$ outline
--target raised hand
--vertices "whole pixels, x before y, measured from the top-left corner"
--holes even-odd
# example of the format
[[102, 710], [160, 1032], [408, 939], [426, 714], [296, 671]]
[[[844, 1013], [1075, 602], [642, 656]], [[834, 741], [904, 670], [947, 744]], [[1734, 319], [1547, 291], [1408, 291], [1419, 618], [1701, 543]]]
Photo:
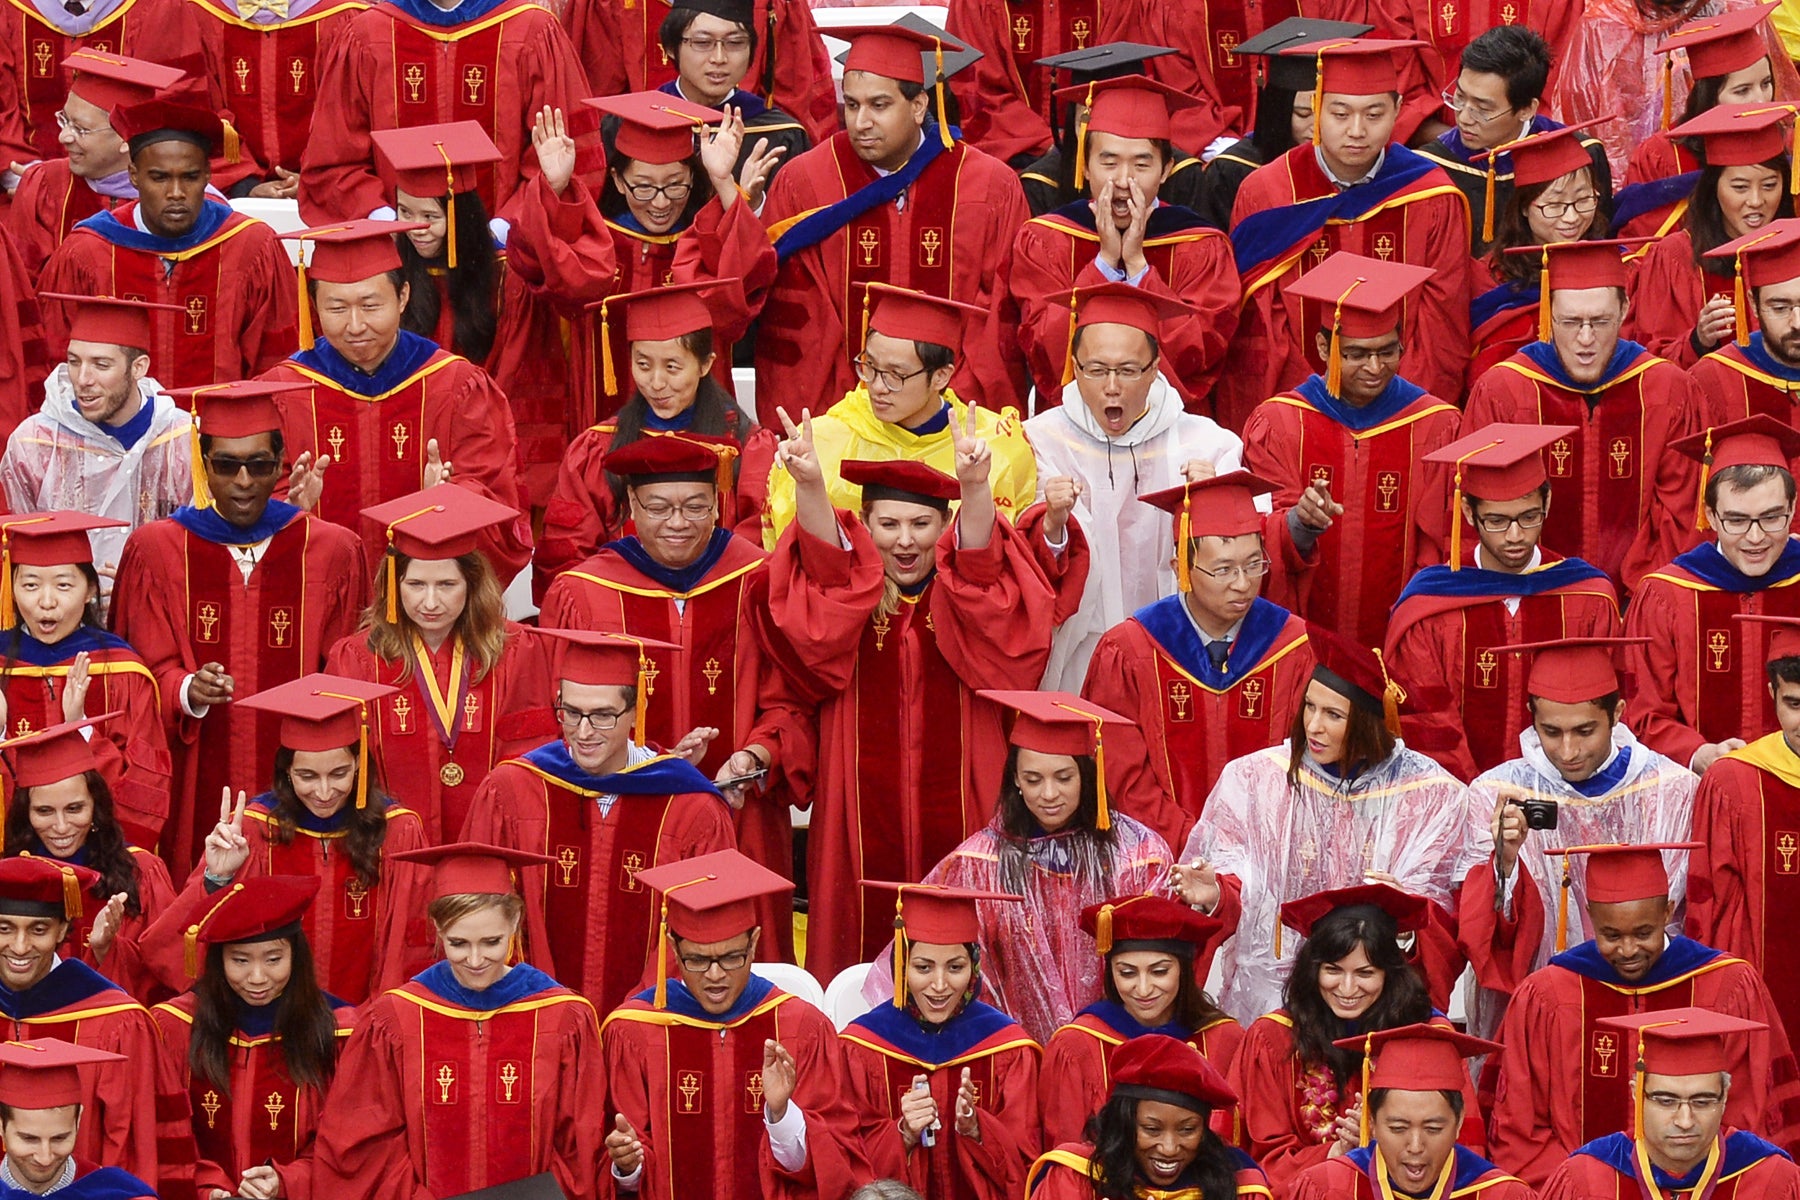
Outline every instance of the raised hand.
[[322, 454], [315, 460], [311, 451], [301, 453], [295, 460], [290, 476], [288, 490], [288, 502], [305, 511], [314, 511], [322, 494], [324, 475], [332, 462], [330, 455]]
[[635, 1130], [622, 1113], [615, 1116], [615, 1129], [608, 1133], [605, 1139], [605, 1146], [612, 1160], [612, 1164], [616, 1174], [628, 1177], [641, 1168], [644, 1161], [643, 1146]]
[[1120, 266], [1129, 278], [1135, 278], [1145, 270], [1148, 264], [1144, 254], [1144, 243], [1152, 205], [1135, 180], [1129, 181], [1129, 197], [1127, 201], [1130, 217], [1127, 227], [1121, 232], [1121, 245]]
[[223, 788], [219, 822], [205, 840], [204, 847], [205, 874], [216, 880], [232, 879], [248, 860], [250, 847], [242, 831], [247, 798], [245, 792], [239, 790], [234, 808], [232, 802], [230, 788]]
[[1176, 897], [1199, 911], [1210, 913], [1216, 909], [1221, 896], [1216, 870], [1206, 859], [1197, 857], [1189, 864], [1173, 864], [1170, 870], [1169, 887]]
[[563, 110], [546, 104], [535, 116], [532, 131], [532, 143], [544, 181], [557, 196], [561, 196], [572, 179], [576, 164], [576, 145], [574, 139], [568, 135]]
[[929, 1088], [927, 1076], [921, 1074], [914, 1077], [913, 1084], [900, 1098], [899, 1132], [908, 1151], [917, 1145], [923, 1132], [938, 1123], [938, 1109], [937, 1104]]
[[708, 133], [702, 133], [699, 145], [699, 156], [704, 169], [724, 207], [728, 208], [737, 199], [737, 161], [744, 135], [744, 124], [740, 109], [731, 105], [725, 105], [720, 123]]
[[759, 138], [739, 169], [738, 186], [742, 189], [753, 208], [760, 205], [766, 192], [768, 182], [775, 168], [787, 152], [787, 146], [771, 146], [767, 138]]
[[987, 441], [978, 434], [978, 406], [969, 403], [965, 412], [965, 423], [952, 419], [950, 425], [955, 456], [955, 476], [965, 489], [979, 485], [986, 488], [991, 470], [991, 449]]
[[126, 892], [113, 894], [96, 916], [89, 933], [88, 944], [96, 961], [103, 963], [122, 925], [125, 915]]
[[717, 727], [696, 727], [691, 730], [669, 751], [672, 755], [686, 759], [691, 763], [697, 764], [704, 756], [711, 741], [719, 735], [720, 731]]
[[765, 1040], [762, 1074], [763, 1092], [768, 1121], [776, 1124], [785, 1117], [789, 1102], [797, 1085], [797, 1066], [790, 1052], [780, 1042], [771, 1039]]
[[784, 408], [777, 406], [777, 413], [785, 435], [778, 444], [776, 459], [787, 471], [797, 486], [809, 484], [824, 484], [824, 474], [815, 451], [810, 410], [802, 409], [800, 426], [796, 426]]
[[89, 654], [84, 651], [77, 654], [67, 675], [62, 696], [62, 711], [64, 722], [79, 721], [85, 717], [86, 699], [91, 680]]
[[1099, 240], [1099, 256], [1101, 260], [1122, 270], [1124, 249], [1123, 232], [1115, 225], [1112, 210], [1115, 197], [1115, 186], [1109, 181], [1103, 183], [1093, 204], [1095, 215], [1096, 232]]
[[1044, 533], [1048, 541], [1059, 545], [1063, 540], [1069, 516], [1082, 493], [1080, 480], [1066, 476], [1057, 476], [1044, 481], [1044, 502], [1046, 506]]
[[426, 489], [451, 480], [452, 472], [452, 463], [441, 458], [438, 440], [432, 437], [427, 443], [427, 461], [422, 473], [421, 489]]
[[959, 1136], [979, 1140], [980, 1136], [980, 1128], [975, 1105], [975, 1091], [969, 1067], [962, 1068], [958, 1093], [955, 1104], [955, 1130]]

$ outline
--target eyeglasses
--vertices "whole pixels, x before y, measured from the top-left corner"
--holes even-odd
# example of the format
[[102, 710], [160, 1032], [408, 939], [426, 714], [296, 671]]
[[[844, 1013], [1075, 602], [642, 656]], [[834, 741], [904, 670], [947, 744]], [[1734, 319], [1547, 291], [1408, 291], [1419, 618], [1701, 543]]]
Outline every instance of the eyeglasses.
[[1543, 204], [1534, 204], [1533, 207], [1547, 220], [1558, 221], [1571, 212], [1578, 216], [1590, 216], [1598, 209], [1599, 198], [1595, 194], [1584, 199], [1570, 202]]
[[1756, 517], [1740, 514], [1712, 514], [1715, 524], [1722, 532], [1736, 536], [1746, 533], [1752, 525], [1769, 534], [1785, 533], [1791, 525], [1794, 510], [1790, 507], [1782, 511], [1769, 513]]
[[888, 391], [899, 391], [909, 380], [929, 373], [929, 368], [921, 367], [919, 370], [904, 374], [890, 370], [877, 368], [864, 356], [859, 356], [853, 360], [853, 365], [858, 378], [865, 384], [873, 384], [878, 382]]
[[1504, 533], [1516, 523], [1521, 529], [1527, 530], [1541, 527], [1545, 522], [1547, 515], [1544, 509], [1535, 509], [1512, 516], [1496, 513], [1483, 513], [1478, 516], [1477, 523], [1482, 530], [1492, 533]]
[[110, 124], [91, 129], [85, 128], [75, 124], [64, 112], [58, 111], [53, 115], [59, 130], [69, 133], [77, 139], [83, 139], [111, 128]]
[[621, 711], [596, 710], [592, 711], [582, 711], [558, 703], [552, 708], [563, 729], [572, 732], [579, 730], [582, 724], [587, 723], [595, 732], [609, 732], [615, 729], [625, 714]]
[[1441, 92], [1440, 97], [1445, 106], [1455, 113], [1462, 114], [1466, 109], [1477, 123], [1486, 124], [1509, 114], [1513, 110], [1507, 109], [1491, 111], [1472, 102], [1460, 88]]
[[1705, 1116], [1720, 1108], [1725, 1098], [1719, 1094], [1707, 1093], [1685, 1097], [1665, 1092], [1652, 1092], [1645, 1095], [1646, 1103], [1662, 1112], [1671, 1113], [1685, 1107], [1695, 1116]]
[[1240, 577], [1248, 580], [1260, 578], [1266, 574], [1271, 564], [1270, 560], [1260, 559], [1246, 564], [1225, 566], [1209, 569], [1192, 566], [1194, 572], [1222, 581], [1230, 581]]
[[1095, 382], [1103, 382], [1115, 376], [1122, 385], [1136, 382], [1151, 370], [1151, 364], [1142, 365], [1130, 364], [1115, 367], [1111, 367], [1095, 363], [1083, 363], [1077, 360], [1075, 365], [1078, 372], [1085, 379]]
[[1557, 331], [1572, 336], [1587, 332], [1603, 335], [1611, 332], [1619, 326], [1619, 318], [1556, 318], [1551, 322]]
[[635, 184], [624, 185], [624, 189], [632, 198], [642, 203], [650, 202], [660, 195], [676, 203], [684, 202], [692, 192], [692, 183], [675, 183], [669, 185]]
[[206, 455], [206, 462], [213, 473], [226, 478], [234, 478], [241, 472], [246, 473], [253, 479], [266, 480], [276, 475], [283, 465], [279, 459], [244, 459], [218, 454]]
[[1396, 363], [1403, 356], [1404, 348], [1402, 344], [1396, 343], [1388, 346], [1373, 348], [1352, 348], [1340, 350], [1340, 358], [1344, 365], [1351, 367], [1361, 367], [1373, 359], [1383, 363]]
[[708, 36], [683, 37], [681, 41], [684, 46], [704, 57], [709, 57], [719, 48], [724, 48], [728, 55], [734, 56], [749, 53], [751, 42], [749, 36], [738, 34], [719, 38]]
[[678, 958], [684, 969], [692, 974], [701, 975], [709, 974], [715, 965], [725, 972], [741, 970], [749, 961], [749, 949], [744, 949], [714, 956], [681, 954]]
[[716, 512], [712, 501], [694, 501], [680, 505], [675, 505], [664, 502], [636, 503], [637, 512], [643, 517], [656, 522], [665, 522], [672, 519], [678, 513], [690, 522], [700, 522], [712, 518]]

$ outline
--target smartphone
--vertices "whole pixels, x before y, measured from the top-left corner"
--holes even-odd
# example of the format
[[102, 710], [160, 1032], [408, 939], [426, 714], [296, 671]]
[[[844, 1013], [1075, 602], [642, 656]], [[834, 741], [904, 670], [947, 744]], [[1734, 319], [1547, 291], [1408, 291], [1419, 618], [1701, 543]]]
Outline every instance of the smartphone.
[[[920, 1144], [927, 1148], [935, 1147], [937, 1140], [937, 1132], [940, 1126], [940, 1122], [934, 1120], [932, 1124], [920, 1132]], [[929, 1082], [925, 1079], [920, 1079], [913, 1085], [914, 1092], [929, 1091]]]
[[721, 791], [744, 786], [762, 779], [768, 774], [768, 768], [760, 768], [749, 773], [717, 781], [714, 785]]

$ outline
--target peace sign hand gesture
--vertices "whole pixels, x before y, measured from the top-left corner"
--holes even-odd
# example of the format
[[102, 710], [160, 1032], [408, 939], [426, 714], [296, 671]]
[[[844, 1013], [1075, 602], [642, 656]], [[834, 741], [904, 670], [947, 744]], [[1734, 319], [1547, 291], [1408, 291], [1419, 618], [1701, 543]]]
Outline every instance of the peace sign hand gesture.
[[823, 472], [816, 455], [814, 446], [812, 420], [809, 409], [802, 409], [801, 424], [797, 427], [784, 408], [778, 407], [776, 412], [786, 434], [778, 444], [777, 458], [798, 486], [823, 483]]
[[204, 842], [205, 874], [216, 880], [233, 878], [248, 860], [250, 848], [242, 830], [247, 798], [245, 792], [238, 791], [235, 808], [232, 804], [230, 788], [223, 788], [219, 822]]
[[966, 410], [966, 427], [954, 418], [950, 423], [955, 459], [956, 478], [965, 491], [976, 486], [986, 489], [991, 471], [991, 452], [988, 442], [978, 434], [977, 406], [970, 404]]

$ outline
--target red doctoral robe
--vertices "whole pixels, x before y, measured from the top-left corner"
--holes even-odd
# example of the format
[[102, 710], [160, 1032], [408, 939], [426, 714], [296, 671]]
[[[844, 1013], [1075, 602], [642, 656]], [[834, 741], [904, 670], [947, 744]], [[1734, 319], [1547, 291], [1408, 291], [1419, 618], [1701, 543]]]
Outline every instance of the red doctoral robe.
[[194, 718], [181, 706], [186, 679], [207, 662], [221, 662], [233, 680], [235, 696], [245, 697], [324, 669], [326, 650], [356, 626], [369, 579], [360, 541], [344, 529], [306, 514], [294, 513], [273, 533], [247, 582], [230, 547], [194, 532], [183, 520], [208, 528], [190, 508], [139, 528], [127, 540], [117, 573], [111, 617], [115, 631], [138, 649], [154, 677], [171, 754], [173, 787], [184, 802], [175, 805], [160, 850], [174, 877], [186, 879], [216, 821], [211, 802], [224, 788], [261, 790], [278, 744], [278, 716], [222, 705]]
[[1774, 359], [1757, 343], [1754, 349], [1731, 341], [1701, 359], [1688, 369], [1705, 398], [1701, 424], [1709, 428], [1764, 413], [1790, 426], [1800, 425], [1800, 406], [1795, 399], [1800, 390], [1800, 372]]
[[[1348, 221], [1326, 223], [1314, 240], [1279, 253], [1243, 279], [1243, 312], [1214, 401], [1218, 420], [1229, 429], [1240, 429], [1253, 406], [1325, 369], [1315, 347], [1315, 333], [1328, 325], [1317, 303], [1287, 297], [1285, 286], [1338, 250], [1431, 268], [1437, 272], [1403, 308], [1404, 356], [1398, 373], [1437, 396], [1460, 397], [1468, 350], [1469, 278], [1469, 224], [1466, 201], [1442, 168], [1434, 168], [1397, 190], [1384, 187], [1370, 193], [1371, 208]], [[1337, 194], [1309, 142], [1252, 172], [1239, 189], [1231, 216], [1234, 229], [1250, 215]]]
[[1733, 1046], [1725, 1124], [1749, 1129], [1784, 1146], [1793, 1145], [1800, 1106], [1794, 1059], [1767, 987], [1749, 964], [1685, 938], [1672, 938], [1643, 981], [1626, 985], [1600, 957], [1591, 941], [1572, 948], [1528, 976], [1513, 996], [1497, 1038], [1506, 1048], [1484, 1064], [1482, 1086], [1489, 1117], [1493, 1160], [1529, 1183], [1541, 1187], [1564, 1158], [1586, 1142], [1628, 1126], [1633, 1056], [1628, 1035], [1596, 1025], [1597, 1019], [1692, 1006], [1770, 1025]]
[[1176, 49], [1178, 54], [1149, 60], [1152, 76], [1179, 89], [1200, 103], [1174, 114], [1175, 144], [1203, 150], [1216, 138], [1252, 129], [1257, 88], [1253, 57], [1236, 53], [1236, 47], [1286, 18], [1300, 15], [1297, 0], [1221, 0], [1198, 7], [1173, 0], [1147, 0], [1153, 26], [1160, 23], [1163, 34], [1152, 41]]
[[[1659, 130], [1632, 149], [1622, 186], [1644, 184], [1700, 170], [1703, 164], [1695, 151], [1682, 142], [1670, 137], [1667, 130]], [[1688, 208], [1688, 197], [1683, 197], [1675, 202], [1657, 207], [1627, 221], [1616, 235], [1625, 238], [1647, 237], [1662, 238], [1675, 233]], [[1546, 88], [1546, 95], [1553, 94], [1553, 85]]]
[[381, 3], [354, 15], [325, 55], [317, 94], [333, 99], [314, 111], [312, 129], [302, 152], [301, 214], [310, 225], [360, 218], [391, 202], [389, 190], [375, 174], [371, 131], [468, 120], [479, 122], [503, 156], [492, 172], [481, 172], [478, 190], [490, 215], [511, 217], [507, 202], [540, 171], [530, 141], [534, 116], [546, 106], [563, 109], [578, 145], [577, 173], [597, 179], [602, 166], [597, 115], [577, 102], [588, 93], [586, 77], [564, 30], [550, 11], [530, 0], [485, 1], [461, 6], [472, 15], [455, 24], [424, 23], [397, 4]]
[[314, 1162], [315, 1193], [323, 1200], [436, 1200], [550, 1171], [568, 1200], [595, 1200], [603, 1194], [606, 1087], [601, 1071], [597, 1020], [592, 1004], [538, 972], [515, 967], [490, 988], [492, 1007], [471, 1008], [429, 984], [455, 984], [446, 963], [379, 997], [361, 1010], [318, 1125]]
[[534, 753], [497, 764], [477, 793], [460, 838], [550, 855], [555, 865], [521, 871], [520, 891], [526, 902], [521, 936], [523, 958], [547, 973], [569, 979], [582, 994], [608, 1011], [638, 989], [657, 938], [658, 908], [651, 890], [636, 883], [637, 871], [735, 846], [729, 808], [716, 792], [619, 794], [602, 813], [599, 792], [568, 782], [537, 765]]
[[556, 737], [550, 655], [542, 640], [526, 627], [508, 621], [505, 647], [492, 670], [472, 681], [475, 664], [467, 660], [459, 641], [449, 638], [436, 652], [415, 644], [418, 661], [431, 667], [429, 684], [422, 669], [405, 675], [407, 663], [377, 658], [362, 633], [344, 638], [332, 648], [326, 669], [331, 674], [398, 687], [401, 692], [378, 703], [382, 714], [372, 741], [372, 753], [380, 761], [388, 793], [409, 804], [420, 816], [428, 844], [456, 841], [478, 789], [496, 764]]
[[[522, 512], [528, 506], [519, 486], [514, 425], [504, 396], [484, 370], [417, 337], [403, 332], [395, 349], [371, 377], [354, 371], [321, 340], [312, 351], [301, 351], [259, 377], [271, 381], [315, 384], [311, 392], [293, 392], [277, 397], [288, 461], [307, 453], [331, 456], [332, 485], [325, 488], [315, 510], [317, 515], [360, 534], [370, 563], [380, 562], [388, 545], [385, 530], [361, 517], [361, 510], [419, 489], [432, 439], [438, 442], [441, 460], [453, 465], [452, 483]], [[529, 561], [531, 549], [528, 521], [522, 517], [512, 525], [485, 533], [480, 540], [503, 586]], [[354, 390], [345, 379], [371, 390]]]
[[[125, 915], [104, 963], [97, 962], [88, 941], [94, 921], [102, 909], [104, 900], [98, 893], [88, 896], [83, 916], [69, 922], [69, 932], [57, 952], [65, 958], [79, 959], [144, 1004], [167, 994], [144, 962], [141, 943], [148, 928], [175, 902], [176, 894], [167, 868], [153, 853], [135, 846], [126, 847], [136, 872], [139, 913]], [[41, 857], [51, 857], [34, 838], [28, 852]]]
[[1786, 1028], [1800, 1029], [1800, 933], [1791, 917], [1800, 896], [1800, 760], [1775, 732], [1719, 759], [1704, 774], [1694, 800], [1693, 837], [1702, 847], [1690, 852], [1686, 916], [1687, 935], [1747, 961], [1761, 973]]
[[[1735, 281], [1729, 271], [1722, 275], [1703, 268], [1694, 261], [1691, 233], [1681, 228], [1646, 248], [1638, 261], [1631, 290], [1632, 303], [1623, 335], [1644, 345], [1650, 352], [1690, 370], [1702, 355], [1695, 347], [1693, 336], [1701, 309], [1713, 298], [1732, 299]], [[1752, 329], [1757, 327], [1753, 305], [1748, 312]]]
[[1244, 428], [1244, 467], [1278, 486], [1273, 501], [1275, 518], [1282, 519], [1312, 482], [1324, 481], [1345, 511], [1316, 542], [1309, 581], [1302, 587], [1299, 614], [1368, 647], [1382, 644], [1390, 609], [1415, 568], [1441, 560], [1447, 544], [1447, 482], [1441, 469], [1419, 463], [1422, 456], [1454, 440], [1459, 426], [1458, 410], [1433, 394], [1419, 394], [1399, 377], [1367, 409], [1369, 423], [1352, 429], [1319, 406], [1331, 401], [1316, 375], [1297, 390], [1277, 395], [1254, 410]]
[[[1120, 1011], [1116, 1004], [1091, 1007], [1052, 1035], [1043, 1052], [1039, 1097], [1045, 1141], [1056, 1145], [1082, 1137], [1088, 1119], [1100, 1111], [1112, 1090], [1111, 1057], [1130, 1037], [1101, 1014]], [[1228, 1073], [1246, 1033], [1242, 1026], [1222, 1012], [1184, 1039], [1201, 1053], [1221, 1075]], [[1246, 1147], [1240, 1111], [1235, 1106], [1214, 1111], [1211, 1127], [1228, 1145]]]
[[[1430, 754], [1463, 782], [1518, 755], [1518, 735], [1530, 724], [1525, 691], [1526, 661], [1506, 647], [1567, 638], [1618, 636], [1621, 623], [1616, 588], [1586, 564], [1544, 550], [1539, 566], [1518, 577], [1476, 567], [1474, 548], [1469, 548], [1459, 572], [1441, 565], [1417, 574], [1396, 605], [1389, 620], [1384, 655], [1389, 672], [1415, 702], [1401, 718], [1406, 744]], [[1476, 540], [1472, 529], [1464, 529], [1465, 539]]]
[[[1237, 325], [1240, 294], [1229, 238], [1204, 224], [1189, 210], [1161, 204], [1152, 214], [1144, 251], [1149, 270], [1136, 285], [1153, 294], [1183, 300], [1192, 311], [1161, 323], [1158, 338], [1162, 373], [1175, 385], [1188, 412], [1208, 412], [1208, 397], [1223, 365], [1224, 352]], [[1100, 243], [1091, 206], [1086, 200], [1031, 220], [1017, 232], [1007, 287], [1019, 311], [1019, 335], [1039, 399], [1038, 409], [1061, 402], [1065, 372], [1069, 371], [1070, 315], [1067, 303], [1054, 303], [1051, 297], [1075, 287], [1092, 287], [1107, 281], [1096, 262]]]
[[[920, 290], [988, 310], [988, 321], [966, 329], [952, 388], [961, 398], [998, 411], [1022, 393], [1025, 373], [1017, 351], [1017, 319], [1005, 294], [1014, 237], [1030, 217], [1020, 180], [1004, 163], [962, 142], [936, 156], [903, 195], [904, 207], [883, 203], [785, 259], [770, 292], [756, 342], [758, 423], [778, 429], [775, 406], [823, 412], [858, 386], [849, 358], [860, 346], [863, 282], [880, 282]], [[815, 210], [838, 203], [879, 180], [873, 168], [856, 157], [847, 134], [840, 132], [784, 165], [770, 188], [762, 216], [772, 233]], [[929, 124], [922, 136], [939, 136]]]
[[[715, 777], [733, 751], [757, 743], [771, 754], [770, 771], [734, 817], [736, 849], [784, 877], [793, 877], [793, 843], [783, 749], [799, 737], [806, 753], [812, 750], [811, 732], [800, 728], [807, 715], [765, 703], [765, 652], [754, 630], [754, 612], [768, 605], [767, 556], [758, 543], [716, 529], [713, 538], [726, 544], [706, 574], [688, 590], [677, 592], [610, 547], [559, 576], [545, 598], [540, 620], [544, 627], [607, 631], [668, 642], [682, 647], [678, 654], [652, 653], [652, 693], [641, 738], [658, 745], [673, 745], [697, 726], [721, 730], [696, 766], [708, 778]], [[791, 959], [791, 906], [786, 896], [759, 901], [759, 924], [771, 932], [767, 948], [775, 958]]]
[[[1045, 1153], [1032, 1166], [1027, 1179], [1025, 1194], [1028, 1200], [1092, 1200], [1095, 1194], [1090, 1174], [1093, 1146], [1085, 1142], [1065, 1144]], [[1267, 1200], [1271, 1193], [1270, 1181], [1252, 1159], [1241, 1151], [1233, 1151], [1233, 1164], [1236, 1168], [1236, 1196], [1242, 1200]], [[1134, 1194], [1146, 1200], [1191, 1200], [1200, 1194], [1198, 1188], [1157, 1189], [1138, 1182], [1134, 1187]]]
[[[1617, 1151], [1628, 1151], [1632, 1145], [1621, 1133], [1588, 1147], [1566, 1159], [1537, 1193], [1544, 1200], [1640, 1200], [1647, 1195], [1663, 1200], [1672, 1195], [1683, 1195], [1684, 1189], [1667, 1187], [1660, 1181], [1649, 1190], [1641, 1183], [1635, 1167], [1627, 1173], [1616, 1166]], [[1733, 1142], [1740, 1144], [1747, 1135], [1723, 1126], [1718, 1134], [1724, 1150], [1715, 1176], [1709, 1185], [1684, 1194], [1705, 1194], [1713, 1200], [1791, 1200], [1800, 1195], [1800, 1168], [1782, 1154], [1769, 1153], [1766, 1145], [1753, 1148], [1745, 1158], [1764, 1154], [1743, 1166], [1732, 1153]]]
[[784, 531], [769, 562], [770, 615], [764, 634], [795, 706], [818, 705], [818, 784], [806, 796], [812, 805], [807, 871], [811, 894], [835, 899], [810, 911], [807, 944], [808, 969], [827, 979], [851, 964], [866, 962], [892, 937], [892, 914], [883, 903], [869, 903], [857, 879], [916, 881], [991, 818], [1006, 752], [1000, 709], [974, 692], [1038, 680], [1048, 660], [1055, 595], [1035, 566], [1029, 546], [1005, 519], [997, 518], [987, 547], [959, 550], [954, 522], [936, 543], [936, 570], [916, 596], [901, 595], [893, 613], [880, 611], [886, 577], [872, 541], [861, 523], [840, 510], [839, 521], [849, 549], [816, 540], [795, 522]]
[[[877, 1177], [899, 1179], [928, 1200], [1017, 1200], [1028, 1168], [1042, 1147], [1038, 1103], [1041, 1050], [1022, 1028], [998, 1010], [975, 1000], [933, 1033], [924, 1033], [913, 1014], [885, 1003], [851, 1023], [840, 1035], [854, 1105], [869, 1161]], [[906, 1148], [898, 1127], [900, 1104], [919, 1075], [926, 1076], [940, 1115], [935, 1145]], [[978, 1139], [963, 1138], [954, 1127], [962, 1074], [967, 1069], [974, 1092]]]
[[[1329, 1159], [1302, 1172], [1294, 1179], [1288, 1194], [1291, 1200], [1384, 1200], [1389, 1196], [1402, 1194], [1390, 1175], [1387, 1186], [1379, 1190], [1371, 1179], [1369, 1165], [1360, 1154]], [[1484, 1200], [1537, 1200], [1534, 1192], [1524, 1183], [1463, 1148], [1457, 1147], [1451, 1167], [1452, 1177], [1442, 1195], [1442, 1200], [1460, 1200], [1480, 1194]]]
[[[193, 387], [248, 378], [275, 366], [295, 343], [296, 297], [293, 268], [272, 228], [208, 198], [200, 219], [217, 227], [195, 244], [159, 238], [136, 230], [136, 201], [99, 213], [73, 231], [48, 259], [37, 284], [42, 292], [130, 297], [177, 307], [181, 312], [151, 311], [152, 344], [147, 347], [157, 379], [166, 387]], [[58, 362], [66, 354], [72, 310], [68, 301], [43, 305], [47, 351]]]
[[1669, 442], [1699, 431], [1703, 398], [1689, 375], [1642, 349], [1595, 386], [1575, 387], [1557, 365], [1553, 373], [1543, 365], [1556, 359], [1550, 343], [1533, 343], [1485, 374], [1469, 393], [1462, 426], [1475, 430], [1495, 422], [1575, 425], [1579, 433], [1551, 444], [1547, 454], [1549, 480], [1559, 497], [1545, 524], [1543, 539], [1563, 553], [1581, 558], [1603, 570], [1624, 593], [1633, 589], [1645, 572], [1670, 559], [1689, 542], [1697, 479], [1692, 461], [1664, 450]]
[[11, 234], [0, 229], [0, 429], [8, 435], [39, 407], [43, 377], [50, 367], [39, 306], [34, 297], [32, 278], [36, 271], [28, 270], [26, 259]]
[[126, 202], [99, 194], [84, 180], [72, 175], [66, 157], [39, 161], [23, 173], [6, 216], [7, 225], [31, 280], [38, 277], [53, 252], [67, 239], [76, 222]]
[[[732, 1010], [719, 1019], [704, 1012], [678, 978], [668, 982], [668, 1008], [657, 1009], [649, 990], [629, 998], [607, 1017], [601, 1032], [611, 1111], [626, 1116], [644, 1147], [644, 1166], [637, 1195], [645, 1200], [670, 1200], [743, 1193], [754, 1167], [767, 1200], [833, 1200], [871, 1178], [858, 1137], [849, 1081], [832, 1022], [813, 1006], [754, 976]], [[807, 1160], [798, 1172], [786, 1172], [774, 1161], [765, 1130], [762, 1073], [765, 1040], [776, 1040], [793, 1055], [798, 1074], [791, 1102], [805, 1115]]]
[[[274, 1165], [281, 1179], [282, 1194], [290, 1200], [312, 1200], [313, 1142], [325, 1095], [319, 1087], [297, 1085], [288, 1075], [276, 1034], [234, 1031], [230, 1039], [228, 1087], [221, 1088], [206, 1076], [193, 1074], [188, 1057], [197, 1004], [192, 992], [156, 1006], [151, 1013], [161, 1035], [163, 1057], [180, 1080], [186, 1080], [198, 1157], [195, 1182], [205, 1195], [214, 1187], [231, 1194], [247, 1168], [264, 1164]], [[339, 1054], [352, 1031], [356, 1011], [349, 1004], [334, 1007], [336, 1048]]]

